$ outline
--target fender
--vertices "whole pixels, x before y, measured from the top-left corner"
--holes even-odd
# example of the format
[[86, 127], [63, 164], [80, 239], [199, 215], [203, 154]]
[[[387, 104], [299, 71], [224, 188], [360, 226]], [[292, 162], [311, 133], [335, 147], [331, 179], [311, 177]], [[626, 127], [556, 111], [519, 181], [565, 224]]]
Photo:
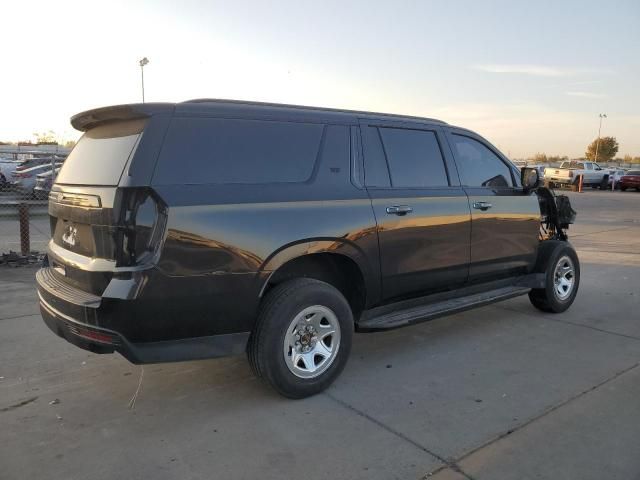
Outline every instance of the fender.
[[289, 261], [308, 255], [320, 253], [329, 253], [344, 256], [354, 261], [362, 273], [369, 301], [378, 299], [380, 295], [380, 285], [379, 270], [372, 266], [368, 255], [354, 242], [344, 238], [321, 237], [302, 240], [287, 244], [275, 251], [264, 261], [259, 270], [258, 277], [262, 283], [259, 290], [261, 298], [272, 275], [281, 267]]

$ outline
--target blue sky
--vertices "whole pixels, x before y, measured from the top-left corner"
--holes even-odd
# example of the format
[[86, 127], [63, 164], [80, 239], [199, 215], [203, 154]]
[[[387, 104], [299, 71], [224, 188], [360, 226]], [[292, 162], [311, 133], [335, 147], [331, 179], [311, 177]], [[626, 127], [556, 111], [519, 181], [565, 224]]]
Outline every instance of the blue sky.
[[515, 159], [541, 152], [579, 156], [597, 133], [598, 113], [607, 113], [602, 135], [615, 135], [620, 143], [620, 154], [640, 154], [640, 1], [601, 2], [433, 1], [268, 1], [200, 1], [96, 2], [88, 1], [13, 1], [4, 7], [3, 17], [23, 20], [4, 24], [0, 32], [5, 70], [0, 76], [0, 139], [29, 138], [32, 132], [53, 129], [63, 137], [76, 138], [67, 120], [74, 113], [95, 106], [140, 101], [139, 57], [148, 56], [151, 63], [145, 68], [147, 101], [177, 101], [200, 97], [233, 98], [393, 112], [435, 117], [479, 131]]

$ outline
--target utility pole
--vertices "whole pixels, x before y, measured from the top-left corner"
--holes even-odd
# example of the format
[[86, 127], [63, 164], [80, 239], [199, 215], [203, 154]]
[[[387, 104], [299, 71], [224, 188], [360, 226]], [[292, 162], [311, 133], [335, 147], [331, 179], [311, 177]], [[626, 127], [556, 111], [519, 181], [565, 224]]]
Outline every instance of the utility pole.
[[600, 117], [598, 135], [596, 145], [596, 149], [594, 161], [596, 164], [598, 160], [598, 154], [600, 138], [602, 122], [603, 118], [607, 118], [607, 114], [600, 113], [599, 116]]
[[146, 57], [145, 57], [139, 61], [139, 64], [141, 68], [141, 76], [142, 96], [142, 103], [146, 102], [145, 101], [144, 84], [144, 66], [148, 64], [149, 62], [148, 58]]

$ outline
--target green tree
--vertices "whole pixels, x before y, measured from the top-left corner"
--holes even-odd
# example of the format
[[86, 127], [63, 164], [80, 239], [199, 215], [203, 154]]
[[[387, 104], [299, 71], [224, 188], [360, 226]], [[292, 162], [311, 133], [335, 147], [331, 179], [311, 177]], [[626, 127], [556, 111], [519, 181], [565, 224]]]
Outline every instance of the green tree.
[[543, 153], [537, 153], [530, 159], [529, 159], [528, 163], [535, 164], [542, 164], [547, 163], [548, 159], [547, 160], [547, 155]]
[[[588, 145], [585, 155], [589, 160], [598, 161], [610, 161], [617, 154], [619, 147], [618, 143], [615, 137], [602, 137], [598, 139], [595, 139], [592, 143]], [[596, 149], [598, 150], [596, 159]]]
[[631, 156], [632, 155], [626, 154], [623, 159], [623, 162], [626, 163], [633, 163], [633, 157]]
[[51, 129], [47, 132], [36, 132], [33, 134], [36, 139], [36, 144], [57, 144], [56, 135]]
[[561, 163], [561, 162], [569, 160], [568, 156], [567, 156], [553, 155], [555, 156], [551, 156], [547, 157], [548, 162], [551, 163]]

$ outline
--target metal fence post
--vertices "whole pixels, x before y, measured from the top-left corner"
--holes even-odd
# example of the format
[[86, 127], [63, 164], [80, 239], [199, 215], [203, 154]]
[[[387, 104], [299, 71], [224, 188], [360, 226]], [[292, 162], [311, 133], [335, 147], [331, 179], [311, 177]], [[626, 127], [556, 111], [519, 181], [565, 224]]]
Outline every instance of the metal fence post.
[[20, 231], [20, 235], [21, 255], [25, 256], [29, 255], [31, 250], [30, 247], [29, 222], [29, 205], [25, 203], [21, 203], [18, 205], [19, 225]]

